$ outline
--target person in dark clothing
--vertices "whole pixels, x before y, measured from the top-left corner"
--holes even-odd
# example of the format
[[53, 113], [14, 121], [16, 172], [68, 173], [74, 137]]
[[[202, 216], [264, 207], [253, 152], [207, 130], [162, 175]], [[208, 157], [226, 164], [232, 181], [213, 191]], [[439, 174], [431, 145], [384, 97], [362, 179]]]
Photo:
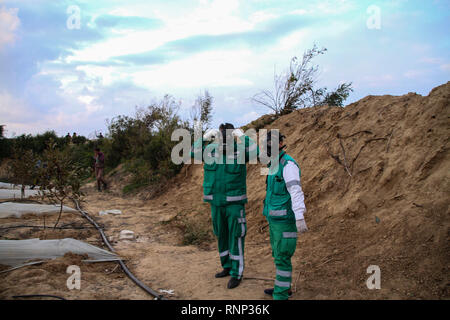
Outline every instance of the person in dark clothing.
[[98, 147], [94, 149], [95, 154], [94, 159], [95, 176], [96, 176], [98, 191], [102, 191], [101, 189], [101, 185], [102, 183], [105, 190], [107, 189], [107, 184], [103, 177], [104, 171], [104, 167], [105, 159], [104, 155], [100, 150]]
[[65, 140], [66, 144], [67, 144], [71, 143], [72, 139], [71, 135], [69, 134], [71, 133], [67, 133], [66, 137], [65, 135]]

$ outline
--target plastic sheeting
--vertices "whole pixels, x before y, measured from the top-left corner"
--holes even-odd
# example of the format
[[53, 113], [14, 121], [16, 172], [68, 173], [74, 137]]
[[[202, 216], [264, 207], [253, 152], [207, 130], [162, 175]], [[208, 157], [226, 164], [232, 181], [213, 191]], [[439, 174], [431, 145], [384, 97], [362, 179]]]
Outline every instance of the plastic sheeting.
[[30, 260], [46, 260], [58, 258], [69, 252], [76, 254], [87, 254], [90, 259], [85, 262], [110, 261], [120, 260], [120, 257], [115, 254], [84, 242], [70, 238], [64, 238], [66, 239], [50, 240], [31, 239], [27, 240], [0, 240], [0, 264], [6, 265], [14, 267], [21, 265]]
[[[34, 214], [38, 215], [51, 214], [57, 214], [60, 210], [60, 206], [56, 205], [33, 204], [10, 202], [0, 203], [0, 219], [14, 216], [18, 218], [25, 214]], [[77, 213], [77, 210], [71, 208], [63, 205], [63, 212]]]
[[[21, 189], [21, 185], [16, 185], [9, 183], [0, 182], [0, 189], [12, 189], [19, 190]], [[25, 186], [25, 189], [30, 189], [30, 186]], [[37, 186], [35, 186], [35, 189], [39, 189], [39, 187]]]
[[101, 216], [111, 214], [115, 215], [119, 215], [122, 214], [121, 210], [113, 209], [109, 209], [111, 210], [107, 210], [99, 211], [99, 215]]
[[[0, 190], [0, 199], [4, 200], [15, 199], [21, 199], [21, 190], [1, 189]], [[26, 198], [39, 195], [39, 190], [24, 190], [25, 196], [24, 194], [24, 198]]]

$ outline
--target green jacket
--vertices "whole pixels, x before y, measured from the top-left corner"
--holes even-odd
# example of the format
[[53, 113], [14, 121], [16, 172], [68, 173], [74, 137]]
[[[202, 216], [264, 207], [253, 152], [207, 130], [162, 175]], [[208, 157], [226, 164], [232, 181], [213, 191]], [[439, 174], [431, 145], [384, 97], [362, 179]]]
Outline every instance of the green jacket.
[[275, 167], [271, 168], [271, 164], [268, 165], [270, 172], [275, 174], [271, 174], [266, 177], [266, 197], [264, 201], [264, 208], [263, 213], [270, 223], [271, 222], [295, 223], [295, 215], [292, 209], [291, 197], [287, 189], [285, 181], [283, 177], [283, 170], [288, 161], [292, 161], [300, 168], [296, 161], [282, 150], [280, 153], [278, 169]]
[[234, 154], [228, 160], [228, 164], [225, 153], [219, 154], [218, 143], [205, 144], [200, 138], [195, 142], [191, 152], [191, 157], [194, 157], [198, 152], [202, 152], [201, 157], [204, 163], [203, 200], [217, 206], [223, 206], [233, 204], [242, 204], [247, 203], [246, 184], [246, 163], [252, 158], [259, 155], [259, 150], [257, 144], [247, 136], [240, 137], [241, 143], [234, 142]]

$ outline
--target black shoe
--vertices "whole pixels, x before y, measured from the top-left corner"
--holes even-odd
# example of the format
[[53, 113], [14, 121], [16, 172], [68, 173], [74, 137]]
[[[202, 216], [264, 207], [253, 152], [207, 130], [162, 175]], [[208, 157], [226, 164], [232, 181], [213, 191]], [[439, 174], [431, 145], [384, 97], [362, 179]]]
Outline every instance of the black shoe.
[[[269, 289], [265, 289], [264, 292], [266, 294], [272, 296], [274, 291], [274, 288], [267, 288]], [[290, 289], [288, 292], [288, 296], [291, 297], [292, 297], [292, 292]]]
[[230, 289], [234, 288], [238, 286], [239, 286], [239, 285], [241, 281], [241, 279], [237, 279], [233, 277], [231, 277], [229, 281], [227, 286], [229, 290]]
[[231, 269], [227, 268], [225, 269], [224, 269], [220, 272], [215, 274], [216, 279], [217, 278], [220, 278], [228, 276], [230, 274], [230, 270]]

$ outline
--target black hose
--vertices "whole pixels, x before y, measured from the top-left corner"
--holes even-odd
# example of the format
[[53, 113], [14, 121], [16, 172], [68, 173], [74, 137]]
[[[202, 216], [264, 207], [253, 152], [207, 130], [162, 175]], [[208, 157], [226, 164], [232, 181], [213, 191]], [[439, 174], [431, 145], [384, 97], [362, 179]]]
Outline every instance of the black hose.
[[[4, 230], [22, 228], [42, 228], [45, 226], [29, 225], [14, 225], [16, 226], [0, 227], [0, 230]], [[62, 226], [60, 227], [56, 227], [56, 229], [69, 229], [80, 230], [85, 229], [92, 228], [94, 227], [73, 226], [73, 227], [66, 226]], [[53, 227], [48, 227], [49, 229]]]
[[15, 298], [26, 298], [43, 297], [49, 297], [61, 300], [66, 300], [65, 298], [54, 295], [36, 294], [33, 294], [29, 295], [17, 295], [12, 297]]
[[[125, 264], [122, 260], [118, 260], [118, 262], [125, 273], [132, 281], [142, 289], [159, 300], [168, 300], [160, 294], [147, 286], [134, 276], [129, 270]], [[78, 211], [98, 230], [105, 244], [111, 252], [115, 252], [114, 248], [110, 244], [104, 232], [100, 226], [84, 211], [80, 207], [78, 202], [76, 199], [72, 199], [74, 202]]]

